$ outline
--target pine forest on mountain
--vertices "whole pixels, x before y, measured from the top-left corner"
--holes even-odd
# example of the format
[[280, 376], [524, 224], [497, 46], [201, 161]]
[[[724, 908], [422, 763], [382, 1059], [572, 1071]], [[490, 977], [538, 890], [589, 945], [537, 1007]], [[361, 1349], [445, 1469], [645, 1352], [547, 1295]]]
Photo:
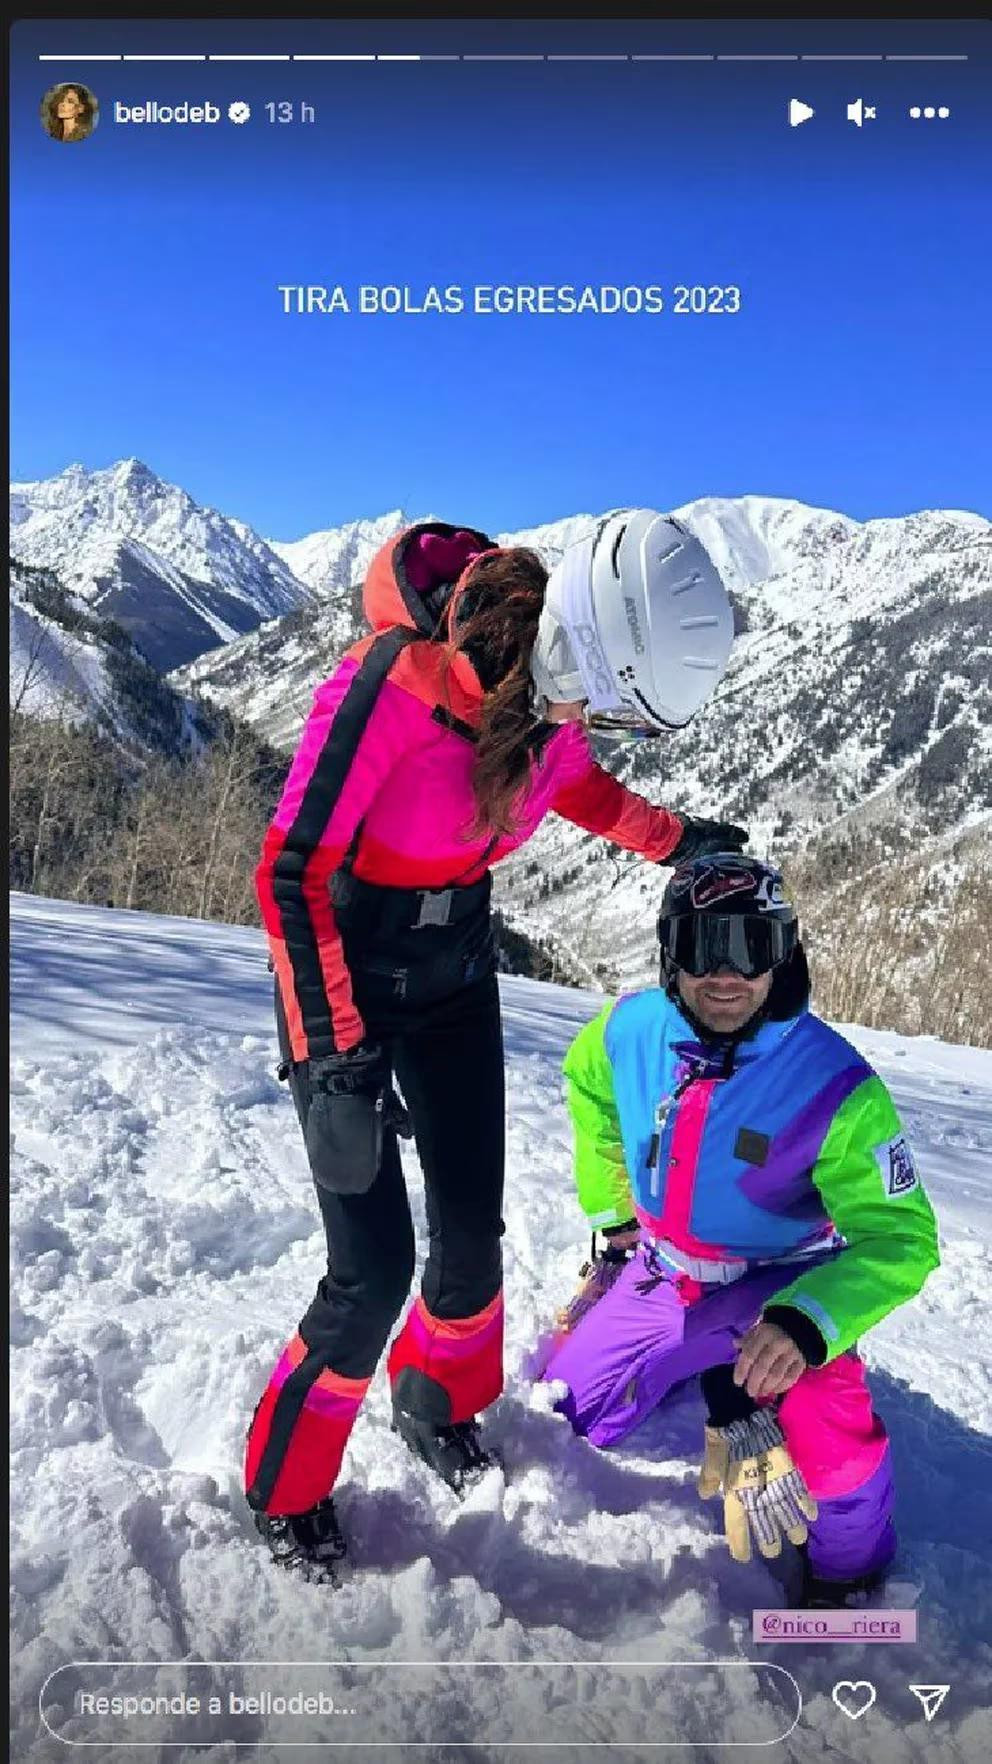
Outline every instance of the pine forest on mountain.
[[[992, 1007], [975, 952], [992, 945], [992, 525], [976, 514], [940, 510], [863, 523], [795, 502], [748, 497], [700, 499], [679, 512], [709, 547], [734, 597], [738, 636], [727, 679], [691, 727], [667, 741], [602, 751], [604, 762], [631, 787], [678, 810], [728, 816], [752, 826], [752, 848], [780, 858], [797, 893], [821, 1011], [834, 1020], [992, 1046]], [[374, 550], [411, 519], [400, 510], [287, 543], [264, 540], [243, 522], [207, 509], [133, 460], [96, 473], [77, 466], [41, 484], [11, 486], [11, 888], [42, 895], [243, 924], [258, 923], [251, 875], [312, 691], [362, 629], [360, 582]], [[533, 841], [495, 872], [504, 970], [609, 990], [655, 982], [654, 920], [665, 874], [552, 816]], [[498, 539], [535, 546], [549, 567], [594, 518], [578, 516]]]

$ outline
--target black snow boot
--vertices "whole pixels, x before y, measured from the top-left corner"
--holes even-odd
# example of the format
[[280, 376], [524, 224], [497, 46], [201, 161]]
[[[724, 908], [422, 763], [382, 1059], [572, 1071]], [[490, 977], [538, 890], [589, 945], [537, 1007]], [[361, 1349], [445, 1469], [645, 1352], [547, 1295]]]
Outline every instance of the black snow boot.
[[479, 1436], [479, 1424], [474, 1418], [455, 1424], [441, 1425], [394, 1407], [393, 1427], [412, 1451], [440, 1475], [457, 1494], [461, 1494], [480, 1479], [487, 1469], [501, 1462], [496, 1454], [483, 1448]]
[[346, 1544], [338, 1523], [332, 1498], [328, 1496], [311, 1509], [299, 1514], [282, 1515], [254, 1514], [256, 1528], [267, 1543], [273, 1559], [277, 1564], [297, 1573], [305, 1580], [318, 1583], [338, 1584], [333, 1565], [346, 1554]]

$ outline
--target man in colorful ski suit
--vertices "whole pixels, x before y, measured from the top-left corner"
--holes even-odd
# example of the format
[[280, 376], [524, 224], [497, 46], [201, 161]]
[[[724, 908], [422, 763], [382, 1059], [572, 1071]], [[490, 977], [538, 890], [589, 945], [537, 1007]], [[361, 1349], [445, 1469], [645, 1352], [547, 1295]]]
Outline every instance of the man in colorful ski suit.
[[661, 911], [662, 985], [611, 1002], [576, 1038], [565, 1061], [580, 1204], [609, 1247], [568, 1319], [544, 1375], [569, 1387], [560, 1405], [577, 1431], [601, 1447], [619, 1443], [678, 1383], [700, 1374], [709, 1413], [700, 1493], [724, 1492], [728, 1543], [738, 1560], [750, 1557], [750, 1532], [766, 1557], [779, 1555], [784, 1537], [800, 1547], [800, 1603], [833, 1603], [880, 1578], [894, 1554], [890, 1452], [885, 1428], [873, 1411], [856, 1342], [868, 1329], [917, 1293], [939, 1260], [935, 1222], [890, 1096], [862, 1055], [808, 1008], [809, 980], [795, 915], [777, 870], [752, 858], [732, 854], [703, 858], [674, 872]]

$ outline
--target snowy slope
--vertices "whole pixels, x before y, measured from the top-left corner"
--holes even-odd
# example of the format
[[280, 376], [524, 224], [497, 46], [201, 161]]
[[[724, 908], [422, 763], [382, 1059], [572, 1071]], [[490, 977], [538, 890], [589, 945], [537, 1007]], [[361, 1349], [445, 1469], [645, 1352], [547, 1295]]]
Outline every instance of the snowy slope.
[[197, 749], [209, 735], [212, 716], [171, 687], [135, 649], [127, 636], [114, 622], [79, 605], [50, 572], [23, 565], [14, 558], [9, 569], [10, 621], [9, 666], [9, 701], [12, 712], [75, 727], [94, 726], [139, 764], [150, 752], [173, 754]]
[[38, 610], [16, 599], [11, 593], [9, 620], [9, 705], [33, 716], [49, 718], [64, 715], [68, 721], [80, 721], [96, 715], [108, 700], [107, 647], [87, 632], [67, 632], [54, 620], [43, 616]]
[[[900, 1486], [901, 1577], [923, 1583], [918, 1647], [758, 1648], [749, 1641], [751, 1608], [776, 1602], [763, 1568], [735, 1569], [693, 1487], [702, 1419], [696, 1396], [687, 1390], [624, 1447], [604, 1455], [574, 1438], [527, 1376], [547, 1318], [569, 1291], [587, 1242], [572, 1194], [558, 1067], [569, 1038], [600, 1004], [597, 995], [504, 980], [510, 1116], [506, 1251], [508, 1388], [489, 1421], [509, 1464], [463, 1507], [408, 1458], [389, 1431], [386, 1382], [378, 1375], [348, 1451], [339, 1504], [353, 1547], [352, 1577], [336, 1592], [298, 1585], [266, 1561], [238, 1489], [243, 1430], [274, 1358], [310, 1297], [323, 1254], [305, 1159], [286, 1089], [276, 1082], [264, 948], [256, 932], [13, 896], [13, 1583], [15, 1759], [46, 1764], [63, 1749], [38, 1727], [36, 1694], [52, 1669], [69, 1659], [645, 1662], [619, 1704], [585, 1680], [588, 1700], [570, 1711], [587, 1741], [616, 1740], [630, 1711], [713, 1725], [726, 1738], [755, 1738], [759, 1676], [747, 1670], [664, 1693], [647, 1674], [648, 1661], [775, 1661], [796, 1676], [805, 1712], [788, 1743], [761, 1755], [813, 1764], [982, 1764], [989, 1754], [991, 1540], [987, 1520], [992, 1377], [987, 1318], [992, 1147], [992, 1054], [854, 1029], [849, 1033], [891, 1084], [941, 1217], [944, 1264], [923, 1295], [866, 1341], [878, 1403], [891, 1428]], [[546, 1678], [479, 1675], [462, 1713], [452, 1704], [449, 1732], [484, 1743], [506, 1719], [515, 1683], [536, 1757], [585, 1759], [584, 1749], [545, 1750], [555, 1720]], [[421, 1714], [410, 1692], [377, 1678], [376, 1736], [408, 1741]], [[855, 1726], [830, 1703], [839, 1677], [874, 1681], [877, 1705]], [[931, 1728], [906, 1689], [911, 1682], [951, 1682], [953, 1692]], [[383, 1752], [390, 1757], [503, 1760], [516, 1755], [484, 1745]], [[421, 1244], [423, 1195], [413, 1154], [405, 1153]], [[610, 1755], [630, 1764], [658, 1754], [621, 1744]], [[261, 1747], [263, 1760], [312, 1755]], [[89, 1752], [109, 1764], [132, 1750]], [[222, 1745], [196, 1757], [234, 1759]]]
[[386, 541], [411, 523], [402, 510], [397, 509], [378, 517], [354, 521], [337, 528], [318, 531], [296, 541], [285, 542], [268, 540], [269, 548], [284, 561], [295, 577], [324, 599], [361, 581], [374, 555]]
[[249, 526], [196, 503], [185, 491], [160, 479], [141, 462], [133, 458], [97, 472], [75, 464], [52, 479], [10, 486], [11, 551], [24, 564], [50, 569], [93, 610], [120, 622], [152, 663], [163, 671], [309, 601], [309, 590]]

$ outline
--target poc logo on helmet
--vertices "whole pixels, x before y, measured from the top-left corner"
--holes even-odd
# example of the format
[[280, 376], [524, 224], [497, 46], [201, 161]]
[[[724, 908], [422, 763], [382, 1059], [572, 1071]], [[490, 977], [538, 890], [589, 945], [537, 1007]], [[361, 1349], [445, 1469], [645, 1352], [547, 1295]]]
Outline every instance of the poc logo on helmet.
[[581, 624], [575, 627], [575, 637], [582, 648], [585, 667], [597, 694], [611, 698], [615, 692], [614, 682], [606, 661], [596, 629], [592, 624]]

